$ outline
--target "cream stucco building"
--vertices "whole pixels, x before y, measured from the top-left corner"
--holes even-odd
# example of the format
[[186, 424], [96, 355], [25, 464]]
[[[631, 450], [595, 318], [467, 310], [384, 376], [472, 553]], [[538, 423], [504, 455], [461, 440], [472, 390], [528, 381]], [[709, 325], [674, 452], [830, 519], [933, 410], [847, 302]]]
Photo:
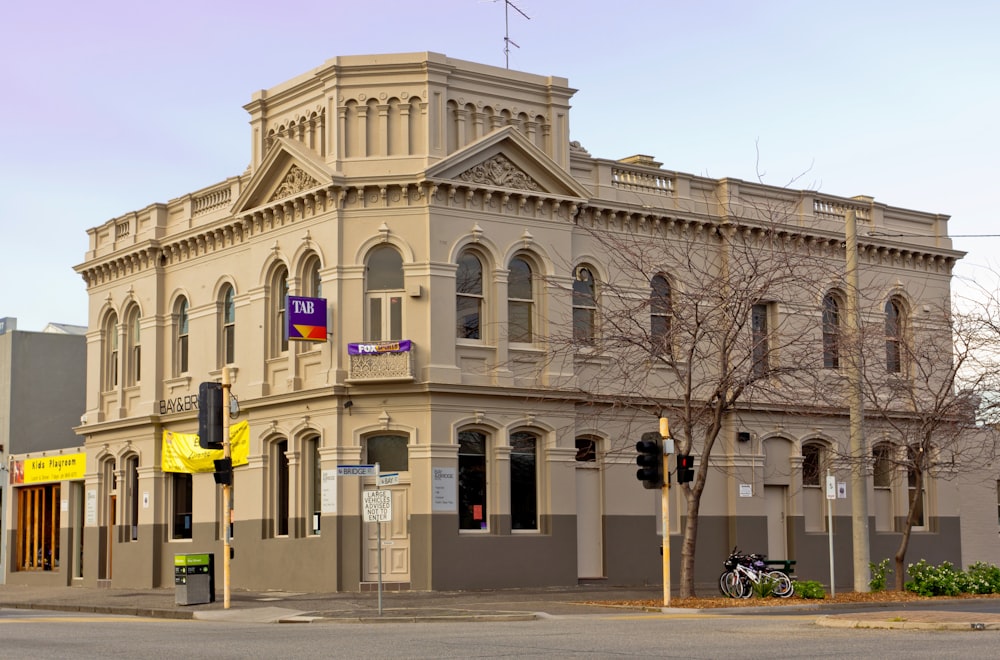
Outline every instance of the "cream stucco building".
[[[225, 366], [251, 435], [248, 463], [235, 468], [232, 583], [237, 589], [360, 590], [377, 580], [375, 525], [361, 521], [362, 491], [375, 486], [373, 478], [336, 475], [337, 465], [378, 464], [400, 476], [392, 491], [393, 519], [383, 527], [383, 579], [401, 588], [446, 589], [576, 584], [582, 578], [632, 585], [660, 582], [656, 498], [636, 481], [633, 448], [640, 422], [583, 394], [583, 382], [600, 357], [554, 359], [556, 337], [572, 322], [585, 333], [600, 327], [602, 282], [613, 279], [613, 265], [599, 231], [643, 231], [657, 241], [733, 221], [732, 208], [743, 208], [745, 222], [760, 222], [749, 210], [770, 199], [790, 209], [785, 220], [821, 260], [841, 261], [844, 214], [853, 209], [869, 228], [913, 237], [865, 239], [866, 266], [899, 281], [892, 294], [912, 313], [948, 298], [952, 266], [959, 257], [947, 236], [947, 217], [888, 206], [867, 198], [846, 198], [670, 172], [648, 157], [596, 159], [570, 137], [570, 84], [563, 78], [527, 74], [426, 53], [338, 57], [288, 82], [254, 94], [249, 104], [250, 164], [246, 172], [165, 203], [156, 203], [89, 229], [89, 249], [77, 270], [88, 284], [89, 302], [86, 422], [79, 427], [87, 456], [82, 581], [127, 587], [171, 585], [174, 553], [222, 552], [223, 504], [212, 475], [161, 471], [162, 432], [195, 433], [198, 383], [220, 379]], [[773, 403], [729, 419], [702, 505], [698, 582], [711, 583], [731, 545], [797, 559], [799, 577], [824, 580], [826, 539], [819, 486], [802, 474], [817, 450], [847, 443], [846, 411], [832, 408], [822, 420]], [[997, 531], [992, 496], [973, 513], [957, 482], [942, 480], [929, 488], [925, 531], [914, 538], [913, 552], [930, 560], [994, 559], [984, 540], [967, 536], [965, 521]], [[321, 298], [327, 303], [327, 342], [289, 341], [285, 302], [288, 295]], [[872, 557], [886, 556], [898, 538], [893, 528], [906, 488], [882, 495], [872, 483]], [[837, 543], [845, 559], [837, 576], [850, 583], [850, 507], [837, 501]], [[804, 299], [766, 311], [772, 323], [793, 307], [814, 324], [820, 346], [821, 301]], [[672, 488], [671, 530], [677, 555], [683, 496]]]

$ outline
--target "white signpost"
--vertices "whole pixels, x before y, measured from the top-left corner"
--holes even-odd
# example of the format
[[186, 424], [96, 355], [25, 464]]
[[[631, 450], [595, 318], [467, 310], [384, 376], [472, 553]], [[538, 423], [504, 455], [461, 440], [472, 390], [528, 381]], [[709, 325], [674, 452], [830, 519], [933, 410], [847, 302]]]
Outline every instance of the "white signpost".
[[[831, 597], [835, 597], [834, 555], [833, 544], [833, 527], [832, 502], [838, 497], [838, 486], [835, 475], [830, 474], [828, 469], [826, 477], [826, 493], [828, 520], [828, 535], [830, 562], [830, 579]], [[842, 482], [841, 486], [845, 485]]]

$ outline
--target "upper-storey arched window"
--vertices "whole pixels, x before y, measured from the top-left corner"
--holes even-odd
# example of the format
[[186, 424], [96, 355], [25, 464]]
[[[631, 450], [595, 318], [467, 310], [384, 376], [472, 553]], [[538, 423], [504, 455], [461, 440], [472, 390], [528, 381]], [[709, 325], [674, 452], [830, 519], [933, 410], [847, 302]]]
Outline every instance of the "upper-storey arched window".
[[482, 262], [476, 254], [470, 251], [464, 251], [458, 259], [458, 268], [456, 274], [456, 337], [464, 339], [482, 339], [482, 319], [484, 303], [483, 286], [483, 269]]
[[127, 313], [126, 322], [127, 363], [126, 370], [126, 386], [133, 386], [140, 382], [141, 374], [141, 346], [140, 325], [141, 315], [138, 306], [133, 305]]
[[367, 341], [397, 340], [402, 339], [403, 320], [402, 315], [404, 280], [402, 258], [398, 250], [388, 245], [383, 245], [372, 250], [368, 257], [366, 266], [365, 297], [366, 321], [365, 333]]
[[102, 330], [102, 341], [104, 349], [103, 361], [103, 391], [109, 391], [115, 389], [118, 384], [119, 352], [118, 323], [118, 315], [113, 312], [106, 317]]
[[303, 295], [309, 297], [322, 298], [322, 281], [320, 271], [321, 264], [318, 256], [313, 255], [307, 261], [304, 268], [303, 289]]
[[672, 341], [671, 337], [672, 325], [672, 293], [669, 281], [663, 274], [657, 274], [650, 281], [651, 288], [649, 301], [650, 311], [650, 328], [651, 350], [654, 355], [667, 356], [672, 355]]
[[533, 341], [534, 287], [532, 268], [526, 259], [516, 256], [509, 264], [508, 291], [508, 337], [510, 342], [529, 343]]
[[825, 469], [824, 460], [825, 448], [821, 443], [814, 442], [803, 443], [802, 452], [803, 461], [802, 466], [802, 480], [803, 486], [820, 486], [822, 473]]
[[174, 367], [174, 375], [176, 376], [187, 372], [189, 367], [188, 361], [189, 351], [189, 328], [188, 303], [186, 298], [180, 298], [176, 304], [176, 317], [174, 327], [174, 342], [175, 346]]
[[828, 293], [823, 299], [822, 320], [822, 336], [823, 364], [824, 368], [838, 369], [840, 365], [839, 361], [841, 346], [841, 306], [839, 297], [832, 293]]
[[288, 269], [282, 264], [273, 271], [270, 281], [270, 312], [271, 326], [270, 330], [271, 342], [271, 357], [277, 357], [288, 350], [288, 332], [286, 320], [287, 301], [289, 292], [288, 285]]
[[597, 307], [597, 287], [593, 273], [593, 269], [585, 265], [576, 267], [573, 283], [573, 293], [572, 297], [574, 338], [576, 342], [588, 344], [593, 343], [596, 337]]
[[233, 364], [235, 360], [235, 331], [236, 327], [235, 306], [235, 293], [232, 285], [226, 283], [221, 290], [221, 312], [220, 316], [221, 330], [221, 362], [220, 366]]
[[902, 369], [902, 345], [905, 319], [902, 304], [898, 299], [892, 298], [885, 303], [885, 336], [886, 358], [886, 368], [889, 373], [900, 373]]

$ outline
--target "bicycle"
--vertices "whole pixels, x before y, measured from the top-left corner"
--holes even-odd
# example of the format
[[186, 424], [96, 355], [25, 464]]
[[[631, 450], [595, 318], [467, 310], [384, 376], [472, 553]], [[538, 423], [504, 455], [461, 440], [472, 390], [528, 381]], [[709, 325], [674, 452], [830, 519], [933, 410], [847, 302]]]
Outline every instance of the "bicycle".
[[788, 575], [781, 570], [767, 570], [763, 555], [755, 554], [742, 554], [735, 547], [724, 563], [726, 569], [720, 576], [719, 581], [720, 591], [729, 598], [749, 598], [753, 593], [756, 585], [761, 585], [765, 579], [772, 582], [770, 592], [776, 596], [784, 598], [790, 597], [794, 592], [794, 587]]

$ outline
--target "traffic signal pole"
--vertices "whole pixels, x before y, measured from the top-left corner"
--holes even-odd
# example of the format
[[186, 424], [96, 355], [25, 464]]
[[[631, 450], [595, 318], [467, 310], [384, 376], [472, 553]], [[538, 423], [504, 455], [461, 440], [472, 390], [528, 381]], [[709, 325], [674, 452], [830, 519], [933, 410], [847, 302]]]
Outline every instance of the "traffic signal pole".
[[[230, 576], [232, 514], [232, 478], [229, 483], [223, 485], [224, 518], [223, 520], [225, 532], [224, 537], [223, 571], [224, 575], [224, 609], [229, 609], [231, 600]], [[231, 459], [230, 422], [230, 410], [229, 401], [231, 386], [228, 367], [222, 366], [222, 423], [224, 459]]]
[[663, 440], [663, 446], [662, 459], [663, 463], [662, 472], [664, 476], [661, 492], [661, 510], [663, 539], [662, 552], [663, 592], [664, 607], [669, 607], [670, 603], [671, 582], [670, 577], [670, 539], [669, 516], [669, 487], [670, 483], [669, 472], [669, 455], [668, 451], [669, 429], [668, 419], [661, 417], [659, 421], [660, 427], [660, 434]]

